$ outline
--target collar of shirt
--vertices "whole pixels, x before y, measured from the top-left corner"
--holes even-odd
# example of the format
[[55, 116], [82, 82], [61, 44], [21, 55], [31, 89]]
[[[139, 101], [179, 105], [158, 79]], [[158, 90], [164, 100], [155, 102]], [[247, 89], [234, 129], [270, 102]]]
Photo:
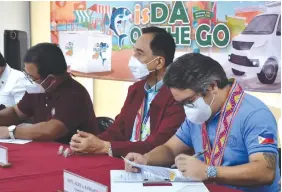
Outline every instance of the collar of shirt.
[[220, 113], [221, 115], [221, 110], [219, 111], [209, 119], [206, 123], [207, 124], [209, 124], [214, 121], [218, 121], [219, 119]]
[[156, 89], [158, 93], [159, 89], [163, 86], [163, 80], [161, 80], [154, 85], [155, 86], [150, 87], [147, 82], [145, 83], [144, 88], [146, 92], [147, 93], [151, 93], [155, 91], [155, 89]]
[[5, 69], [1, 77], [0, 78], [0, 82], [1, 84], [5, 84], [8, 78], [11, 71], [11, 67], [7, 64]]

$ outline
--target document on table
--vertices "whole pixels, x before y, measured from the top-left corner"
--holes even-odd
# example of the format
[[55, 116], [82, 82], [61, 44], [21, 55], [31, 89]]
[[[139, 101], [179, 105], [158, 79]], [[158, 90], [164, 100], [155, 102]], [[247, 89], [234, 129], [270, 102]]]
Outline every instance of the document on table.
[[4, 143], [17, 144], [26, 144], [30, 142], [32, 142], [32, 140], [28, 140], [16, 139], [0, 139], [0, 143]]
[[129, 173], [124, 170], [111, 170], [111, 191], [114, 192], [126, 191], [143, 192], [156, 192], [157, 190], [163, 192], [172, 192], [170, 191], [179, 192], [190, 191], [205, 192], [209, 192], [208, 190], [202, 182], [171, 182], [172, 186], [143, 186], [143, 183], [145, 183], [148, 181], [144, 181], [144, 178], [150, 178], [149, 182], [153, 183], [154, 182], [162, 182], [159, 177], [156, 177], [147, 173], [146, 174], [148, 175], [144, 175], [144, 173]]
[[194, 180], [183, 176], [183, 175], [180, 171], [176, 169], [172, 169], [163, 167], [153, 166], [143, 165], [132, 162], [127, 159], [123, 158], [125, 162], [126, 162], [134, 167], [136, 167], [140, 169], [142, 173], [144, 173], [145, 174], [151, 178], [152, 176], [156, 178], [157, 177], [160, 179], [164, 180], [168, 180], [172, 182], [182, 182], [186, 181], [195, 182]]
[[113, 177], [114, 182], [127, 182], [138, 183], [148, 181], [158, 181], [162, 182], [169, 181], [166, 178], [156, 175], [153, 174], [148, 172], [136, 173], [132, 173], [123, 171], [118, 174], [116, 174], [114, 178]]

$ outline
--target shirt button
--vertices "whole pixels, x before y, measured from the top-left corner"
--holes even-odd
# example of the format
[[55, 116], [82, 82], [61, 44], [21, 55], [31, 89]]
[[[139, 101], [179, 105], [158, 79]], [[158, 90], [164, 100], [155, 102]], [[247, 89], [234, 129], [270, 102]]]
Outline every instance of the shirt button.
[[46, 104], [46, 108], [48, 105], [49, 104]]

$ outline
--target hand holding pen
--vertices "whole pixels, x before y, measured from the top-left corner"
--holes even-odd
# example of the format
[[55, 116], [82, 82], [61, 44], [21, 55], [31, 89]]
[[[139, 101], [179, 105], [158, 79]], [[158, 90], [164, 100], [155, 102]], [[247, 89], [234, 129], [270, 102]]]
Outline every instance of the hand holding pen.
[[[196, 157], [194, 158], [198, 157], [206, 152], [206, 150], [202, 151], [204, 152], [199, 152], [193, 155], [193, 157]], [[174, 164], [170, 167], [173, 169], [177, 168], [175, 164]]]

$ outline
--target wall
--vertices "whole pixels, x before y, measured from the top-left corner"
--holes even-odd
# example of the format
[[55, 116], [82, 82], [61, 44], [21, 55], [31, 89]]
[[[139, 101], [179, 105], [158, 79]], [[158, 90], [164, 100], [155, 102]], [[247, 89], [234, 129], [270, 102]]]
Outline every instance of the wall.
[[[97, 116], [106, 116], [114, 118], [120, 111], [125, 99], [127, 92], [128, 87], [133, 83], [127, 82], [104, 80], [96, 80], [81, 78], [75, 78], [80, 82], [86, 87], [94, 101], [94, 108]], [[46, 41], [50, 42], [50, 33], [49, 29], [50, 25], [50, 2], [46, 1], [44, 2], [36, 1], [32, 1], [31, 4], [31, 28], [32, 34], [31, 36], [33, 45], [40, 42]], [[281, 117], [281, 94], [255, 93], [249, 93], [257, 97], [267, 104], [273, 113], [277, 120]], [[281, 125], [279, 125], [279, 129], [281, 129]]]
[[106, 116], [114, 118], [120, 111], [121, 107], [122, 107], [126, 97], [128, 88], [132, 83], [128, 82], [119, 81], [103, 80], [94, 80], [94, 108], [97, 116]]
[[34, 1], [30, 3], [30, 11], [31, 31], [31, 45], [34, 45], [38, 43], [45, 42], [50, 42], [50, 2], [48, 1]]
[[0, 1], [0, 51], [3, 55], [4, 57], [4, 43], [3, 39], [4, 31], [5, 29], [12, 30], [17, 30], [26, 31], [28, 35], [28, 46], [30, 43], [30, 2], [26, 1]]

